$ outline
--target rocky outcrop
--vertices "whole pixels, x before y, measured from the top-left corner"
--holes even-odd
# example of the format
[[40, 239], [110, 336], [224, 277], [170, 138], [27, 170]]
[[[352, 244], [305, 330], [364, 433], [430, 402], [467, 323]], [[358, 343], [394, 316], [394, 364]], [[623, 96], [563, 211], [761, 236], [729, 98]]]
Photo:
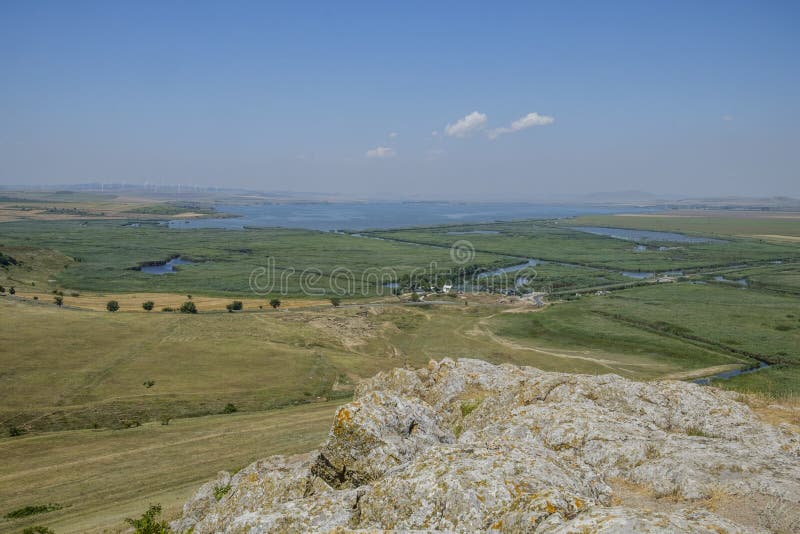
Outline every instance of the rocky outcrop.
[[[338, 532], [388, 530], [426, 530], [450, 532], [751, 532], [757, 525], [742, 526], [693, 504], [722, 494], [743, 498], [757, 494], [791, 506], [800, 503], [800, 436], [787, 427], [764, 424], [732, 393], [682, 382], [633, 382], [614, 375], [594, 376], [563, 374], [464, 359], [456, 361], [446, 359], [419, 370], [396, 369], [362, 382], [356, 390], [355, 400], [337, 410], [328, 439], [319, 450], [307, 455], [264, 459], [231, 476], [225, 473], [201, 488], [171, 527], [179, 532]], [[663, 498], [677, 504], [661, 512], [621, 503], [613, 488], [613, 480], [643, 488], [653, 499]], [[218, 499], [213, 488], [227, 487], [231, 488]]]

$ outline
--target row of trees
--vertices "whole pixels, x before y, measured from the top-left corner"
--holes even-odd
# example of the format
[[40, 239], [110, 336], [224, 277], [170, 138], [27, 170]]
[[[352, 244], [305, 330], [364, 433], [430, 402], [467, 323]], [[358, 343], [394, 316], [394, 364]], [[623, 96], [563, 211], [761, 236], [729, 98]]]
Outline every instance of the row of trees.
[[[178, 312], [195, 314], [198, 310], [196, 305], [192, 300], [188, 300], [178, 308]], [[239, 311], [243, 309], [243, 302], [236, 300], [225, 306], [229, 312]], [[121, 308], [117, 300], [107, 301], [106, 308], [109, 312], [116, 312]], [[153, 301], [148, 300], [142, 303], [142, 308], [146, 311], [152, 311], [156, 305]], [[277, 298], [273, 298], [268, 302], [272, 308], [276, 309], [281, 306], [281, 300]], [[54, 298], [54, 303], [59, 307], [63, 306], [63, 295], [57, 294]], [[333, 297], [329, 300], [334, 307], [339, 307], [341, 304], [341, 299], [337, 297]], [[175, 311], [172, 307], [164, 307], [161, 311], [170, 312]], [[14, 290], [12, 287], [9, 293], [14, 294]], [[4, 291], [4, 287], [0, 286], [0, 292]]]

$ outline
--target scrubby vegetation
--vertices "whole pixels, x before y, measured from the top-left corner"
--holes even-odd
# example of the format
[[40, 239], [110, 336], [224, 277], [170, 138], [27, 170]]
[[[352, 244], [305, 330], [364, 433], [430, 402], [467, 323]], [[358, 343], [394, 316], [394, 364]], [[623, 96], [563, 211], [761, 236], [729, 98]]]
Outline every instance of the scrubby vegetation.
[[171, 532], [167, 521], [159, 518], [162, 511], [161, 505], [156, 504], [150, 506], [148, 510], [138, 519], [126, 518], [125, 522], [133, 528], [134, 534], [166, 534]]
[[4, 517], [8, 519], [16, 519], [49, 512], [59, 510], [63, 507], [58, 504], [52, 504], [40, 505], [29, 505], [15, 510], [4, 515]]

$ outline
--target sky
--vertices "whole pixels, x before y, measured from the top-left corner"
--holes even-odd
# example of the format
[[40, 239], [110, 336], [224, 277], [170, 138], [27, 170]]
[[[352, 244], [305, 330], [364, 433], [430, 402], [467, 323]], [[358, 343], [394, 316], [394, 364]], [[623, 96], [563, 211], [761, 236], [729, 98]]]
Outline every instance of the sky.
[[321, 192], [363, 198], [533, 200], [595, 192], [635, 190], [682, 196], [800, 196], [800, 1], [475, 2], [459, 1], [349, 2], [145, 1], [111, 2], [0, 1], [0, 186], [110, 182], [242, 187], [267, 191]]

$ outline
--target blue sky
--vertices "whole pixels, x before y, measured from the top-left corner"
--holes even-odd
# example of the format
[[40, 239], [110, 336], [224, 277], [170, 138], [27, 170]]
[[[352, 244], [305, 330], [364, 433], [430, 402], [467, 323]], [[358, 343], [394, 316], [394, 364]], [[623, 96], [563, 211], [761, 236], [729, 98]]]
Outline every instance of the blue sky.
[[47, 184], [97, 181], [245, 186], [266, 190], [320, 191], [367, 197], [534, 199], [557, 195], [634, 189], [683, 195], [800, 195], [800, 2], [319, 2], [4, 2], [0, 3], [0, 184]]

